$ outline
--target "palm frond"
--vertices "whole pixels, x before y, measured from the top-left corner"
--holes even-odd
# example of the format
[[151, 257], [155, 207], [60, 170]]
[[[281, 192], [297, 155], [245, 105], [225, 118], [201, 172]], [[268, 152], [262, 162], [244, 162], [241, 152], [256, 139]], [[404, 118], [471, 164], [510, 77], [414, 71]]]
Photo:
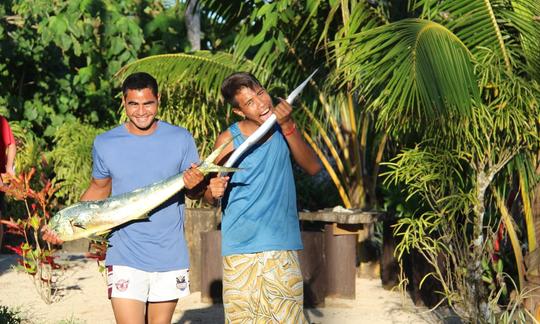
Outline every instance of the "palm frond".
[[[373, 107], [380, 111], [380, 121], [387, 127], [399, 127], [403, 129], [412, 129], [445, 121], [445, 117], [460, 115], [468, 116], [471, 112], [472, 104], [479, 96], [471, 55], [464, 44], [449, 30], [441, 25], [430, 21], [414, 19], [408, 19], [359, 33], [351, 38], [340, 39], [335, 42], [335, 46], [347, 53], [342, 56], [338, 53], [336, 59], [343, 59], [343, 65], [337, 68], [343, 82], [350, 82], [373, 103]], [[349, 43], [347, 50], [341, 48], [344, 42]]]
[[513, 10], [509, 10], [502, 13], [503, 17], [519, 32], [519, 41], [522, 47], [524, 59], [528, 66], [527, 72], [531, 76], [538, 82], [540, 82], [540, 42], [538, 41], [540, 38], [540, 1], [516, 0], [512, 2]]
[[502, 0], [459, 0], [445, 1], [419, 0], [414, 2], [413, 8], [422, 8], [423, 12], [422, 17], [439, 22], [454, 32], [475, 55], [482, 48], [489, 48], [495, 51], [504, 62], [508, 71], [521, 64], [523, 55], [531, 66], [537, 66], [540, 62], [540, 46], [537, 41], [540, 36], [540, 22], [538, 18], [540, 14], [540, 5], [539, 1], [519, 0], [510, 1]]
[[512, 217], [505, 204], [505, 203], [500, 194], [495, 188], [493, 191], [493, 196], [495, 197], [496, 203], [498, 209], [501, 214], [502, 219], [506, 227], [510, 240], [516, 261], [517, 270], [518, 270], [519, 283], [519, 287], [522, 288], [524, 287], [525, 279], [524, 258], [522, 253], [519, 239], [516, 230], [517, 225]]
[[141, 71], [147, 72], [153, 75], [158, 81], [161, 87], [176, 88], [182, 84], [184, 85], [189, 84], [199, 95], [210, 96], [219, 96], [219, 91], [221, 84], [225, 77], [234, 72], [241, 71], [248, 71], [252, 72], [257, 71], [257, 76], [262, 83], [266, 82], [271, 75], [260, 69], [249, 60], [241, 59], [237, 59], [230, 54], [224, 52], [212, 53], [208, 51], [198, 51], [191, 54], [181, 53], [150, 56], [136, 61], [129, 64], [120, 69], [116, 75], [117, 78], [122, 79], [130, 73]]

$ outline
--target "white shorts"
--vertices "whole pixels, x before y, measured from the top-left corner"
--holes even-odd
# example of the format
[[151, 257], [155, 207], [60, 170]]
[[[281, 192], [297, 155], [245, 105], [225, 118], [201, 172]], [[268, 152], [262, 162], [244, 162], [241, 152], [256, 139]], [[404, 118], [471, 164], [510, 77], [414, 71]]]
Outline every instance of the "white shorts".
[[107, 267], [108, 298], [122, 298], [138, 300], [144, 302], [160, 302], [174, 300], [184, 297], [190, 294], [189, 283], [189, 269], [185, 269], [163, 272], [148, 272], [125, 266], [116, 265]]

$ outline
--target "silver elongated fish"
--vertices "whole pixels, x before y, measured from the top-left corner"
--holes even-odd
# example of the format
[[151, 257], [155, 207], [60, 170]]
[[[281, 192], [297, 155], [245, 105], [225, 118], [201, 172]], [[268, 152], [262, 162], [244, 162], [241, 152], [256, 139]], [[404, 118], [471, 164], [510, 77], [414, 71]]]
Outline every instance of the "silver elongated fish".
[[[133, 220], [148, 218], [148, 213], [156, 207], [184, 188], [183, 172], [166, 179], [144, 187], [99, 201], [85, 201], [74, 204], [61, 210], [51, 218], [48, 224], [49, 229], [55, 232], [62, 241], [69, 241], [85, 237], [89, 237], [110, 231], [112, 228]], [[230, 141], [228, 141], [211, 153], [197, 168], [205, 175], [211, 172], [233, 172], [239, 169], [222, 167], [212, 163]]]

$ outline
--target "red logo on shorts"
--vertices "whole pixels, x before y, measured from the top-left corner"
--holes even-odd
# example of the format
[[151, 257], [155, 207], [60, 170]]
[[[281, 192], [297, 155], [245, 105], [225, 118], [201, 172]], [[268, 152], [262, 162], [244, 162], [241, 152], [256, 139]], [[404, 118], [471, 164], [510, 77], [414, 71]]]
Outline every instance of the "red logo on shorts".
[[176, 278], [176, 287], [182, 291], [186, 289], [188, 284], [186, 280], [186, 277], [182, 275], [181, 275], [177, 277]]
[[128, 289], [129, 281], [130, 280], [119, 279], [115, 284], [117, 290], [121, 292], [123, 292], [127, 290]]

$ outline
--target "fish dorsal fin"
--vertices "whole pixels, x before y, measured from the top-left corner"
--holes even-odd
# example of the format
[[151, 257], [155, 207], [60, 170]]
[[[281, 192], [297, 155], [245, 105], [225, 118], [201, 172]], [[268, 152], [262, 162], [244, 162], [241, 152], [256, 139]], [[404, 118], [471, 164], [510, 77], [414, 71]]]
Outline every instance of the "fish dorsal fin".
[[107, 236], [103, 235], [96, 234], [88, 236], [88, 239], [94, 241], [104, 243], [108, 242], [108, 240]]
[[95, 233], [94, 235], [99, 236], [106, 236], [111, 232], [110, 228], [109, 230], [107, 230]]

